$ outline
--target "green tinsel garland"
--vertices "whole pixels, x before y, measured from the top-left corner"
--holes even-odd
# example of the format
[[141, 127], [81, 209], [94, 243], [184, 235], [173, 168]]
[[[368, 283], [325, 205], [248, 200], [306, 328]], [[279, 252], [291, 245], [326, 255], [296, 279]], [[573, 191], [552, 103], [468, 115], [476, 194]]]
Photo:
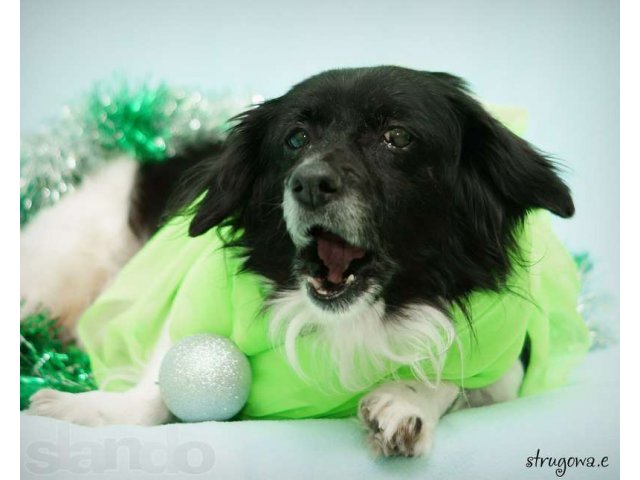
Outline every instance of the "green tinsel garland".
[[21, 411], [29, 406], [29, 398], [40, 389], [48, 388], [75, 393], [97, 389], [91, 372], [90, 361], [86, 353], [72, 343], [64, 343], [60, 340], [59, 329], [55, 323], [55, 319], [50, 318], [46, 313], [41, 312], [27, 316], [22, 321], [20, 327], [20, 405]]
[[125, 83], [115, 94], [104, 92], [97, 86], [88, 100], [87, 113], [94, 122], [99, 135], [98, 142], [106, 151], [119, 150], [130, 153], [142, 161], [163, 161], [167, 156], [167, 144], [171, 137], [171, 132], [164, 109], [171, 99], [171, 94], [168, 88], [162, 85], [157, 88], [144, 88], [132, 91]]
[[141, 162], [162, 162], [186, 144], [223, 136], [228, 127], [228, 119], [247, 107], [250, 101], [204, 95], [200, 92], [173, 88], [163, 85], [142, 84], [134, 87], [122, 79], [98, 83], [84, 100], [64, 107], [62, 117], [47, 129], [23, 140], [21, 145], [20, 216], [23, 227], [43, 208], [53, 205], [69, 192], [77, 188], [85, 177], [97, 168], [124, 153], [132, 156]]
[[587, 251], [573, 254], [581, 279], [581, 289], [578, 301], [578, 311], [582, 315], [589, 330], [592, 339], [591, 350], [601, 349], [617, 343], [619, 336], [617, 329], [616, 313], [613, 299], [608, 295], [604, 294], [594, 283], [594, 277], [593, 273], [595, 265], [592, 257]]

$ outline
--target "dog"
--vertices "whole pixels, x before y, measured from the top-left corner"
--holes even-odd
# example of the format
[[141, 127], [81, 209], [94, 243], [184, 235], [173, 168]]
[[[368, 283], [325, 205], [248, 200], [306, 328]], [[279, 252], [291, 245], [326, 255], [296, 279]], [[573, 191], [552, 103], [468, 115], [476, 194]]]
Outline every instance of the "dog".
[[[133, 197], [125, 213], [120, 202], [120, 223], [138, 246], [126, 247], [127, 259], [160, 225], [159, 205], [177, 213], [193, 205], [189, 234], [196, 237], [221, 224], [243, 233], [233, 244], [246, 250], [244, 268], [261, 276], [275, 288], [269, 306], [273, 312], [274, 330], [286, 331], [288, 361], [297, 368], [293, 343], [303, 333], [315, 328], [334, 353], [341, 382], [356, 386], [366, 373], [354, 368], [353, 355], [365, 355], [370, 365], [392, 359], [411, 364], [416, 357], [415, 345], [424, 342], [442, 342], [435, 351], [450, 346], [433, 331], [444, 331], [455, 338], [455, 329], [448, 315], [454, 305], [465, 311], [470, 294], [479, 291], [502, 291], [519, 252], [515, 233], [531, 210], [544, 209], [564, 218], [573, 216], [574, 206], [569, 189], [559, 176], [554, 162], [495, 120], [472, 96], [464, 81], [450, 74], [387, 66], [326, 71], [298, 84], [282, 97], [269, 100], [242, 114], [224, 142], [199, 146], [172, 159], [173, 164], [192, 167], [179, 188], [173, 182], [158, 194], [142, 174], [125, 188]], [[429, 452], [440, 416], [453, 409], [515, 399], [527, 363], [518, 360], [502, 378], [485, 389], [463, 391], [455, 384], [424, 379], [389, 381], [362, 398], [358, 412], [374, 450], [384, 455], [414, 456]], [[89, 425], [124, 423], [155, 425], [171, 419], [156, 384], [160, 361], [171, 343], [166, 336], [161, 339], [140, 383], [128, 393], [95, 392], [76, 394], [42, 390], [32, 397], [31, 412]], [[295, 319], [286, 316], [297, 305]]]

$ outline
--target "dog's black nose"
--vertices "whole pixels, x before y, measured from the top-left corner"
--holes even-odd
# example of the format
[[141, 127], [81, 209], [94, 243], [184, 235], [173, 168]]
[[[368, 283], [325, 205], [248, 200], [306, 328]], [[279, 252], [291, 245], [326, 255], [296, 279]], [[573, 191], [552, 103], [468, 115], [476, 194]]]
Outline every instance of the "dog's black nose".
[[340, 175], [331, 166], [325, 162], [316, 161], [311, 163], [300, 165], [293, 173], [289, 183], [289, 187], [294, 198], [300, 203], [306, 207], [313, 209], [321, 207], [325, 205], [338, 196], [342, 186]]

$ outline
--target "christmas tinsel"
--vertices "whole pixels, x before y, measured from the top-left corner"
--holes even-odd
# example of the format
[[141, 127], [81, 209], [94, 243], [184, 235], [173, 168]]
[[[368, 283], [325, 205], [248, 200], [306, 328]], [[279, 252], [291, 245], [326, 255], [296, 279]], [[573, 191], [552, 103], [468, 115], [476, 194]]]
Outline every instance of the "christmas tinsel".
[[62, 391], [75, 393], [93, 390], [97, 388], [92, 375], [88, 356], [74, 344], [70, 342], [65, 343], [60, 340], [59, 329], [54, 318], [50, 318], [44, 311], [36, 314], [29, 315], [21, 321], [20, 330], [20, 405], [21, 411], [29, 406], [29, 398], [41, 388], [50, 388]]
[[213, 95], [207, 96], [200, 92], [147, 83], [133, 86], [121, 79], [97, 84], [84, 100], [63, 107], [61, 118], [48, 129], [24, 139], [21, 144], [20, 214], [22, 227], [43, 208], [52, 206], [65, 195], [76, 188], [89, 173], [122, 154], [127, 154], [142, 162], [161, 162], [189, 143], [223, 136], [228, 127], [228, 119], [252, 103], [250, 99], [236, 100]]
[[581, 279], [581, 289], [578, 301], [578, 312], [582, 315], [591, 335], [591, 350], [601, 349], [617, 343], [619, 334], [615, 320], [616, 316], [613, 299], [601, 291], [594, 283], [594, 261], [588, 252], [582, 252], [573, 254]]

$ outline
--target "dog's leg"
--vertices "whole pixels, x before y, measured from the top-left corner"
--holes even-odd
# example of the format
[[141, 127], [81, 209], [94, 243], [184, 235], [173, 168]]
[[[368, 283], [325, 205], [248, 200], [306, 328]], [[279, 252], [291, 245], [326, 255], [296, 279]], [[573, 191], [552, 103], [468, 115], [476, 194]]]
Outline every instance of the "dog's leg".
[[463, 408], [486, 405], [516, 398], [523, 376], [522, 364], [518, 360], [510, 370], [494, 384], [481, 389], [461, 391], [460, 387], [444, 381], [436, 386], [427, 385], [418, 381], [398, 381], [386, 383], [364, 397], [359, 404], [359, 417], [368, 430], [369, 440], [375, 453], [387, 456], [416, 456], [430, 452], [439, 418], [447, 412]]
[[486, 387], [478, 389], [465, 389], [456, 401], [449, 411], [453, 411], [465, 408], [474, 407], [479, 407], [512, 400], [516, 399], [524, 376], [524, 367], [519, 359], [498, 381]]
[[31, 397], [31, 404], [27, 413], [31, 414], [56, 418], [83, 425], [94, 426], [117, 424], [148, 425], [159, 425], [168, 421], [172, 417], [162, 399], [157, 382], [160, 365], [164, 356], [170, 347], [170, 341], [167, 329], [165, 328], [141, 379], [133, 389], [122, 393], [97, 391], [74, 394], [48, 389], [40, 390]]
[[442, 383], [435, 387], [416, 381], [397, 381], [384, 384], [364, 397], [359, 405], [359, 417], [368, 429], [370, 443], [375, 453], [387, 456], [412, 456], [426, 454], [431, 448], [436, 426], [440, 418], [452, 405], [460, 392], [460, 388], [450, 383]]

